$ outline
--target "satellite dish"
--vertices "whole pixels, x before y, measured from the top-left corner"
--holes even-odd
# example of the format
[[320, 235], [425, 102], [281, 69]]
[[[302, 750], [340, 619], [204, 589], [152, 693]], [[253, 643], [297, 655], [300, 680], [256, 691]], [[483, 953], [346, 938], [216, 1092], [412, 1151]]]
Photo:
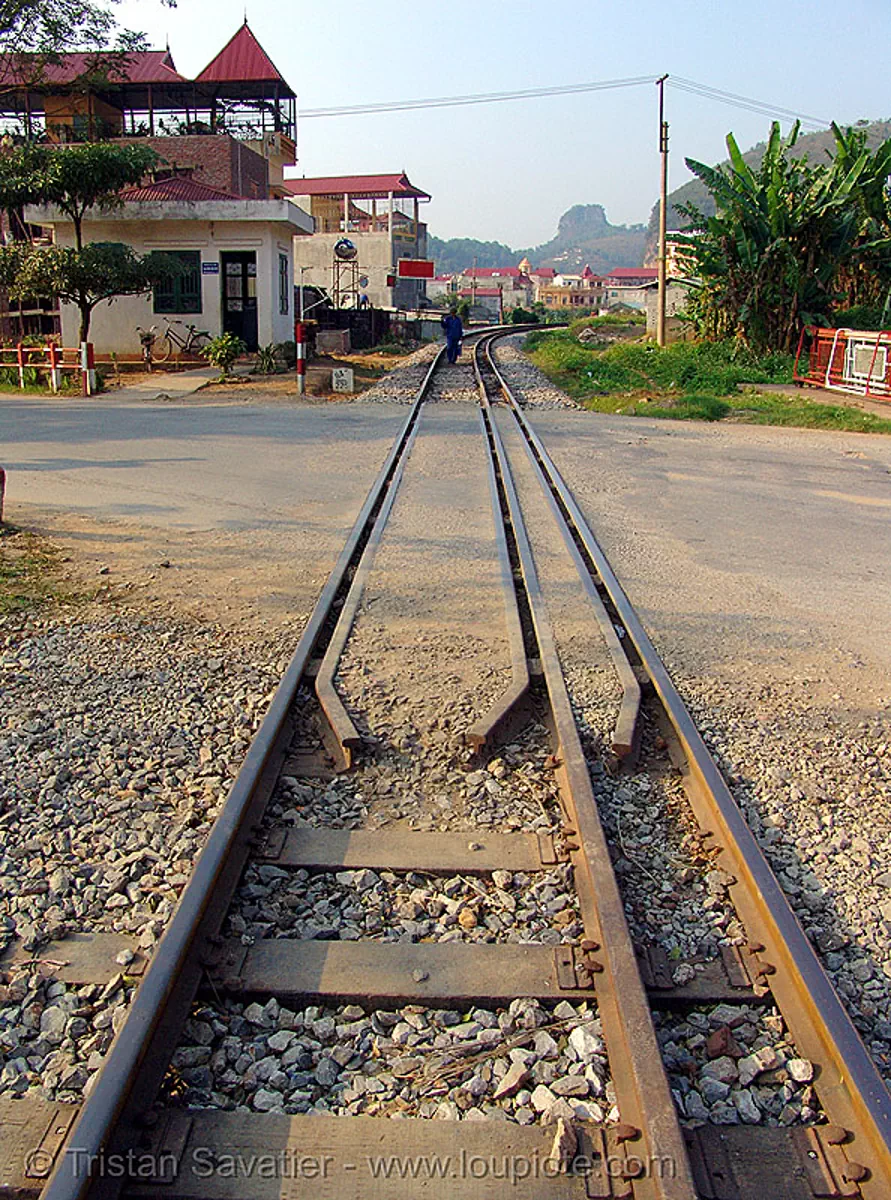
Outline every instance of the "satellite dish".
[[342, 238], [334, 245], [334, 253], [337, 258], [343, 261], [351, 261], [357, 257], [358, 250], [355, 244], [349, 238]]

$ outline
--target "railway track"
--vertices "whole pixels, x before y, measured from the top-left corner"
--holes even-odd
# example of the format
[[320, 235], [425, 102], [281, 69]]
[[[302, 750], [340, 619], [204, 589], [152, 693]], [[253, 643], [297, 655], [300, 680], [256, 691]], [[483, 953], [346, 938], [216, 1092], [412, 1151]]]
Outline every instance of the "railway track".
[[[81, 1105], [0, 1101], [0, 1194], [49, 1200], [162, 1196], [189, 1198], [418, 1197], [443, 1189], [461, 1198], [636, 1197], [666, 1200], [891, 1196], [891, 1105], [887, 1092], [576, 502], [497, 366], [494, 333], [478, 337], [471, 363], [449, 379], [439, 358], [430, 368], [322, 594], [162, 940], [149, 962], [117, 936], [79, 937], [44, 949], [66, 985], [114, 987], [123, 975], [139, 987], [91, 1092]], [[526, 827], [460, 826], [418, 831], [399, 825], [358, 828], [352, 818], [295, 824], [283, 819], [282, 790], [322, 786], [382, 754], [343, 688], [345, 657], [423, 425], [429, 396], [445, 400], [473, 386], [493, 520], [508, 676], [462, 731], [453, 766], [471, 777], [510, 758], [520, 775], [534, 759], [543, 816]], [[616, 872], [617, 845], [591, 761], [612, 780], [641, 778], [646, 789], [675, 785], [722, 904], [725, 936], [711, 955], [674, 960], [635, 916], [634, 876]], [[668, 1071], [664, 1022], [719, 1010], [727, 1015], [708, 1038], [713, 1063], [764, 1058], [750, 1072], [793, 1096], [789, 1072], [753, 1026], [751, 1055], [743, 1056], [732, 1035], [766, 1011], [812, 1076], [790, 1122], [723, 1124], [691, 1120], [677, 1063]], [[446, 878], [455, 900], [449, 937], [293, 937], [295, 925], [264, 928], [256, 879], [285, 882], [297, 911], [325, 912], [333, 894], [349, 891], [354, 921], [371, 930], [391, 888], [423, 910], [425, 879]], [[539, 569], [550, 538], [565, 547], [590, 640], [611, 670], [615, 703], [596, 747], [565, 675], [547, 581]], [[207, 1105], [189, 1104], [204, 1047], [213, 1047], [224, 1084], [263, 1066], [269, 1111], [249, 1111], [206, 1087]], [[471, 935], [491, 896], [549, 895], [565, 887], [559, 915], [530, 918], [543, 936], [509, 936], [510, 919], [490, 921], [483, 941]], [[232, 1029], [259, 1029], [267, 1057], [241, 1056]], [[464, 1116], [463, 1120], [386, 1119], [375, 1096], [392, 1094], [399, 1116]], [[307, 1100], [277, 1103], [299, 1075]], [[406, 770], [423, 771], [410, 745], [401, 756]], [[320, 1089], [335, 1103], [311, 1104]]]

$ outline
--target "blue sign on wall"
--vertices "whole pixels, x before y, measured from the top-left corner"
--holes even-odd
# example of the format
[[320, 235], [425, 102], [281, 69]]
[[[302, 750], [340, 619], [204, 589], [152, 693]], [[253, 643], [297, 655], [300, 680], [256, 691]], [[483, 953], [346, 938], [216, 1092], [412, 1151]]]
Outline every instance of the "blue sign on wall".
[[215, 275], [220, 273], [220, 266], [219, 262], [205, 261], [207, 262], [202, 262], [202, 275]]

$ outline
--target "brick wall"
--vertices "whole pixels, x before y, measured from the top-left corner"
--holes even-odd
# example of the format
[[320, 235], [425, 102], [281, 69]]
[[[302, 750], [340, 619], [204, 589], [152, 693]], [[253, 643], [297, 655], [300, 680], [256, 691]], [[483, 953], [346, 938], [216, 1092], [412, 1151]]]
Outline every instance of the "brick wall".
[[226, 134], [214, 135], [187, 135], [133, 139], [148, 145], [165, 160], [170, 167], [192, 168], [192, 178], [209, 186], [249, 199], [268, 199], [268, 172], [266, 160], [247, 146]]

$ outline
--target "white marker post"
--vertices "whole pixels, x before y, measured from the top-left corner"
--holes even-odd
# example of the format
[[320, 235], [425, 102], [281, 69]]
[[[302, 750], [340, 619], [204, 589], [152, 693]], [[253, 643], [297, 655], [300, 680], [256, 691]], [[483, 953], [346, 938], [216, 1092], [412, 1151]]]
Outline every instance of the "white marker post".
[[80, 347], [81, 353], [82, 391], [83, 396], [91, 396], [96, 391], [96, 379], [94, 349], [93, 342], [82, 342]]

